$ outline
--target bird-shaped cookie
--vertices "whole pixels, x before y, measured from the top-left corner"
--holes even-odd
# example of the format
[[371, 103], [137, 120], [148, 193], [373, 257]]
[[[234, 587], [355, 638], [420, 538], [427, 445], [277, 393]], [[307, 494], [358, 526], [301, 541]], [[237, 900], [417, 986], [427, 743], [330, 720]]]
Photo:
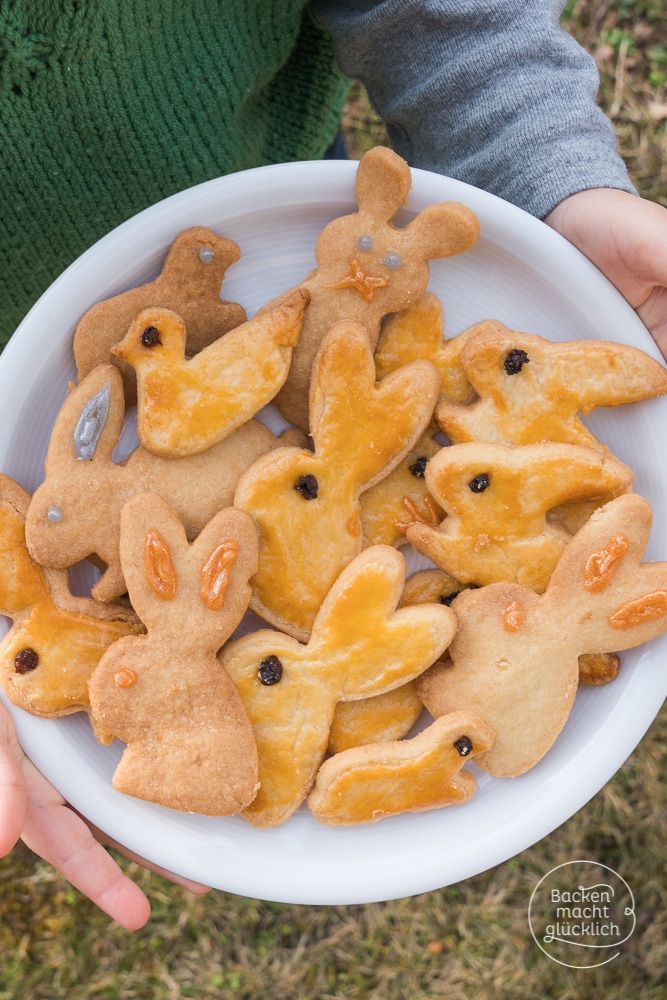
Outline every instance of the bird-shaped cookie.
[[600, 406], [613, 406], [638, 401], [667, 392], [667, 368], [638, 348], [613, 342], [575, 340], [563, 342], [552, 342], [538, 335], [506, 330], [479, 333], [464, 346], [461, 355], [463, 369], [479, 397], [468, 406], [441, 400], [436, 409], [436, 420], [451, 442], [490, 441], [512, 445], [526, 444], [547, 440], [592, 446], [604, 451], [605, 447], [579, 418]]
[[294, 346], [298, 340], [309, 299], [308, 291], [298, 288], [272, 308], [268, 308], [190, 358], [185, 355], [185, 324], [180, 316], [168, 310], [155, 308], [144, 310], [135, 318], [124, 339], [111, 352], [131, 364], [137, 373], [137, 432], [140, 442], [148, 451], [169, 457], [180, 457], [201, 452], [226, 437], [271, 401], [287, 376]]
[[463, 583], [483, 585], [503, 580], [516, 581], [538, 592], [543, 591], [563, 549], [571, 537], [566, 530], [546, 520], [547, 511], [560, 503], [600, 497], [627, 489], [632, 483], [633, 471], [609, 455], [603, 455], [591, 448], [554, 442], [546, 442], [514, 448], [485, 442], [471, 442], [442, 448], [427, 464], [425, 474], [427, 488], [447, 515], [440, 525], [412, 523], [406, 530], [407, 538], [415, 548], [447, 573]]
[[190, 356], [247, 319], [242, 305], [221, 298], [221, 286], [228, 268], [240, 258], [241, 252], [236, 243], [203, 226], [195, 226], [179, 233], [170, 247], [158, 276], [148, 283], [126, 290], [91, 307], [80, 320], [75, 331], [73, 346], [79, 382], [99, 363], [114, 362], [123, 374], [124, 390], [128, 407], [136, 402], [136, 380], [131, 367], [110, 353], [112, 347], [122, 339], [134, 317], [145, 307], [160, 307], [170, 309], [183, 317], [187, 330], [187, 351]]

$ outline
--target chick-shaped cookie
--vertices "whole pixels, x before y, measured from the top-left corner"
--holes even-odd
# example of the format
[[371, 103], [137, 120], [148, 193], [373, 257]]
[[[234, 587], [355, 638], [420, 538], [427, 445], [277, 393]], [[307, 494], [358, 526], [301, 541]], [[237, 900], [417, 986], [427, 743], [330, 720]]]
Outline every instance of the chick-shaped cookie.
[[180, 457], [201, 452], [227, 437], [271, 401], [287, 376], [294, 346], [298, 340], [309, 296], [306, 290], [298, 288], [273, 307], [231, 331], [189, 358], [185, 355], [186, 328], [181, 316], [169, 310], [150, 307], [137, 315], [123, 340], [112, 348], [112, 353], [132, 365], [137, 373], [137, 432], [140, 442], [148, 451], [168, 457]]
[[120, 514], [124, 503], [137, 492], [157, 492], [181, 515], [189, 538], [193, 539], [216, 512], [231, 503], [239, 474], [261, 454], [301, 434], [291, 428], [277, 438], [260, 421], [253, 418], [217, 444], [199, 454], [173, 459], [151, 454], [139, 444], [124, 460], [115, 460], [123, 428], [125, 412], [121, 374], [112, 364], [97, 365], [78, 386], [72, 387], [56, 417], [45, 460], [45, 478], [32, 496], [26, 518], [26, 541], [32, 557], [42, 565], [62, 569], [90, 556], [103, 563], [103, 573], [90, 592], [97, 600], [110, 601], [126, 593], [119, 552]]
[[445, 336], [444, 308], [438, 296], [428, 290], [415, 302], [405, 309], [386, 318], [382, 325], [380, 337], [375, 352], [376, 367], [379, 379], [399, 366], [417, 358], [423, 358], [432, 362], [441, 374], [441, 399], [457, 404], [468, 404], [475, 398], [475, 392], [461, 364], [461, 354], [468, 341], [479, 334], [504, 331], [506, 327], [498, 321], [490, 319], [481, 321], [449, 338]]
[[360, 494], [396, 466], [429, 424], [438, 391], [438, 373], [428, 361], [414, 361], [376, 384], [373, 357], [364, 328], [355, 323], [340, 322], [328, 332], [316, 357], [311, 385], [311, 432], [314, 448], [280, 448], [258, 459], [240, 478], [233, 503], [255, 518], [260, 537], [259, 568], [252, 581], [253, 593], [251, 608], [262, 618], [296, 638], [306, 639], [322, 602], [342, 569], [363, 547]]
[[282, 823], [297, 809], [309, 792], [327, 748], [330, 727], [337, 702], [377, 695], [414, 679], [436, 660], [447, 647], [455, 631], [456, 619], [451, 609], [435, 604], [396, 609], [402, 592], [405, 570], [403, 556], [391, 546], [376, 546], [365, 550], [344, 569], [321, 606], [307, 645], [278, 632], [264, 629], [228, 643], [219, 653], [220, 662], [235, 682], [251, 719], [258, 747], [260, 788], [256, 798], [243, 814], [254, 825], [266, 827]]
[[303, 285], [310, 292], [311, 302], [294, 356], [289, 376], [275, 401], [286, 419], [303, 430], [308, 430], [308, 390], [313, 362], [322, 339], [332, 324], [339, 320], [351, 320], [364, 324], [372, 349], [376, 346], [383, 316], [408, 307], [424, 292], [430, 279], [429, 260], [456, 255], [470, 248], [479, 237], [480, 223], [473, 211], [459, 202], [450, 201], [426, 206], [406, 226], [396, 225], [392, 221], [407, 200], [412, 185], [409, 164], [387, 147], [375, 147], [364, 154], [357, 167], [356, 182], [357, 212], [334, 219], [322, 229], [315, 248], [317, 267], [304, 278]]
[[325, 760], [318, 772], [314, 786], [307, 798], [308, 808], [320, 822], [335, 825], [375, 822], [383, 818], [408, 812], [418, 812], [466, 802], [470, 799], [476, 788], [475, 776], [462, 768], [467, 761], [489, 750], [493, 742], [493, 730], [471, 712], [461, 711], [437, 719], [419, 734], [407, 740], [400, 740], [350, 748]]
[[477, 757], [476, 763], [491, 774], [508, 777], [522, 774], [538, 762], [553, 744], [568, 719], [578, 687], [580, 654], [598, 653], [610, 649], [623, 650], [642, 644], [667, 630], [667, 562], [641, 563], [651, 528], [652, 514], [649, 502], [636, 494], [626, 494], [598, 509], [566, 546], [542, 596], [518, 584], [500, 583], [464, 592], [456, 598], [457, 633], [449, 649], [450, 662], [437, 664], [418, 680], [419, 695], [434, 718], [464, 709], [480, 716], [495, 732], [493, 748]]
[[452, 442], [489, 441], [511, 445], [523, 445], [546, 440], [566, 442], [606, 450], [604, 446], [580, 418], [601, 406], [608, 407], [634, 402], [667, 392], [667, 368], [638, 348], [613, 342], [578, 340], [552, 342], [536, 334], [506, 330], [481, 333], [469, 340], [461, 352], [461, 364], [479, 398], [466, 406], [443, 400], [436, 407], [436, 421]]
[[[42, 569], [30, 556], [25, 545], [25, 518], [31, 496], [9, 476], [0, 474], [0, 613], [12, 619], [12, 624], [0, 643], [0, 680], [7, 696], [12, 702], [34, 715], [47, 718], [54, 718], [81, 711], [91, 713], [87, 682], [102, 655], [117, 638], [144, 631], [135, 614], [127, 606], [103, 604], [90, 598], [72, 595], [66, 571]], [[101, 742], [109, 742], [109, 735], [91, 718], [94, 733]]]
[[555, 442], [545, 442], [513, 448], [492, 443], [472, 442], [442, 448], [427, 464], [425, 473], [427, 488], [447, 514], [439, 525], [412, 523], [405, 532], [411, 545], [450, 575], [464, 583], [483, 585], [504, 580], [518, 582], [538, 592], [543, 591], [563, 549], [571, 536], [565, 529], [547, 520], [547, 512], [556, 505], [577, 500], [597, 498], [627, 489], [633, 481], [633, 471], [608, 454], [603, 455], [591, 448]]
[[245, 310], [237, 303], [222, 299], [221, 286], [228, 268], [240, 258], [240, 249], [236, 243], [203, 226], [195, 226], [183, 231], [176, 236], [165, 258], [160, 272], [155, 279], [97, 303], [86, 312], [76, 327], [73, 344], [79, 382], [98, 364], [112, 362], [116, 364], [123, 376], [125, 395], [129, 406], [136, 402], [136, 380], [131, 366], [110, 354], [111, 348], [122, 339], [135, 316], [146, 307], [168, 308], [183, 317], [187, 330], [187, 352], [190, 356], [246, 320]]
[[109, 732], [127, 744], [113, 777], [113, 786], [123, 793], [183, 811], [214, 815], [233, 814], [248, 806], [257, 789], [257, 754], [251, 726], [236, 689], [216, 658], [217, 651], [239, 623], [247, 607], [250, 591], [248, 580], [256, 567], [257, 545], [255, 529], [247, 515], [230, 507], [216, 514], [190, 545], [178, 515], [157, 494], [137, 494], [122, 508], [120, 548], [121, 558], [131, 600], [148, 632], [119, 642], [101, 659], [88, 684], [94, 714]]

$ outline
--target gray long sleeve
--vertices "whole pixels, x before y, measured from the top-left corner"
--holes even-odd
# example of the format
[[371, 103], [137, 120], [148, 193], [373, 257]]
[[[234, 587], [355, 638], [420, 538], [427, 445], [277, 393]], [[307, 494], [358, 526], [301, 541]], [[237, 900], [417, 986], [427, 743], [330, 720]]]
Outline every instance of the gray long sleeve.
[[333, 36], [338, 64], [349, 77], [363, 81], [373, 105], [386, 124], [392, 147], [412, 165], [440, 172], [492, 192], [542, 218], [565, 197], [577, 191], [594, 187], [612, 187], [634, 191], [618, 149], [612, 124], [595, 103], [599, 79], [593, 58], [559, 25], [561, 0], [327, 0], [312, 0], [313, 17]]

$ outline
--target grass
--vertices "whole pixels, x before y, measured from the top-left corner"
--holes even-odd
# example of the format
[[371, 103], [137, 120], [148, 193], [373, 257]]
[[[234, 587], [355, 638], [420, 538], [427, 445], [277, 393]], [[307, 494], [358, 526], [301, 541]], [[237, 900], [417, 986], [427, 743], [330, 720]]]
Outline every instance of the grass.
[[[394, 1000], [445, 997], [449, 1000], [531, 1000], [542, 995], [567, 1000], [664, 999], [667, 964], [667, 854], [665, 850], [667, 709], [663, 709], [639, 747], [603, 790], [554, 834], [505, 864], [454, 886], [414, 897], [374, 905], [318, 907], [275, 904], [219, 892], [197, 898], [130, 863], [121, 862], [150, 895], [154, 913], [147, 927], [135, 934], [123, 932], [21, 844], [0, 863], [0, 1000], [165, 1000], [194, 997], [198, 1000]], [[579, 1], [568, 6], [566, 24], [595, 55], [601, 69], [601, 102], [615, 122], [623, 155], [641, 194], [667, 205], [667, 19], [663, 0]], [[535, 884], [549, 869], [582, 856], [620, 870], [634, 891], [638, 923], [621, 956], [608, 966], [588, 971], [568, 969], [548, 960], [532, 941], [527, 921], [528, 902]], [[353, 155], [384, 139], [383, 127], [370, 112], [360, 87], [352, 90], [344, 121], [346, 139]]]

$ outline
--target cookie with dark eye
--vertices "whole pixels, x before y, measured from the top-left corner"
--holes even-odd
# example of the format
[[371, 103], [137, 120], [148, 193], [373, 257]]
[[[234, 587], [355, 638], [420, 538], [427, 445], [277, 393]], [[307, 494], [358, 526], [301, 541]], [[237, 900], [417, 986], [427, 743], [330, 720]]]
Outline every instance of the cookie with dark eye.
[[547, 442], [517, 447], [481, 442], [470, 442], [441, 448], [428, 462], [425, 472], [425, 486], [445, 515], [439, 524], [413, 523], [406, 528], [406, 536], [411, 545], [461, 584], [485, 585], [503, 580], [519, 582], [538, 592], [544, 591], [560, 553], [572, 536], [563, 527], [552, 522], [547, 515], [556, 506], [585, 500], [594, 506], [610, 494], [618, 494], [630, 488], [633, 477], [632, 471], [613, 457], [584, 446]]

